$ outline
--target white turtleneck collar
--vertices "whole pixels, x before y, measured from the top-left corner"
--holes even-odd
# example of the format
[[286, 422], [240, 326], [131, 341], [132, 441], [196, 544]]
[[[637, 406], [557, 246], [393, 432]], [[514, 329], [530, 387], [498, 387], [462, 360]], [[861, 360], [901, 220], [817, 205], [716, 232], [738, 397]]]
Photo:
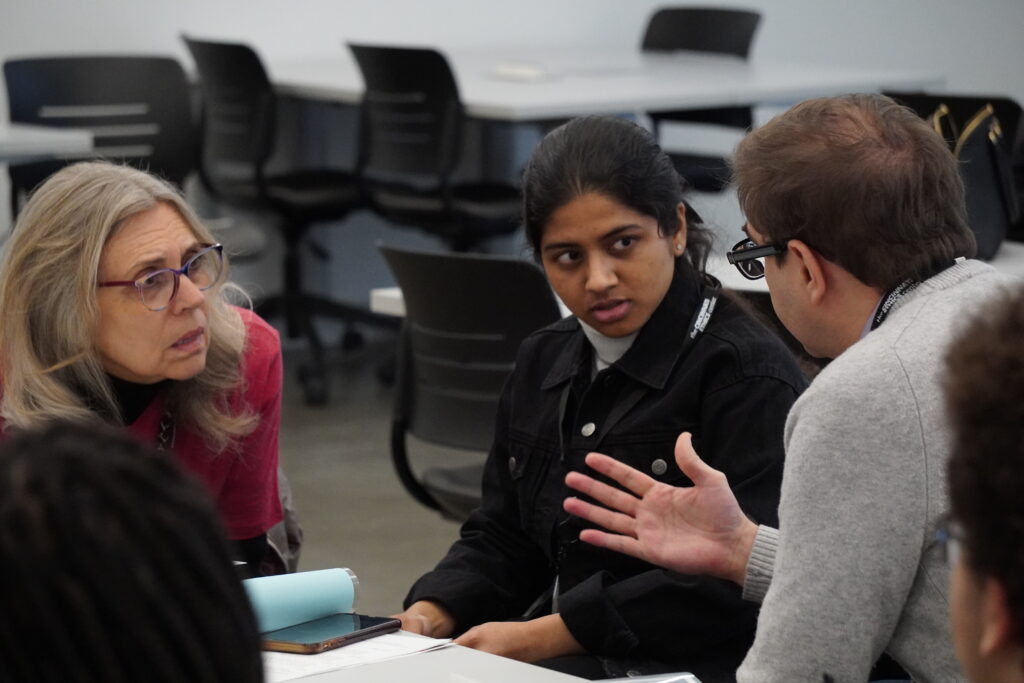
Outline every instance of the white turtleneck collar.
[[581, 320], [578, 320], [584, 333], [594, 350], [594, 365], [591, 376], [617, 362], [629, 349], [639, 334], [639, 330], [623, 337], [610, 337], [603, 334], [588, 325]]

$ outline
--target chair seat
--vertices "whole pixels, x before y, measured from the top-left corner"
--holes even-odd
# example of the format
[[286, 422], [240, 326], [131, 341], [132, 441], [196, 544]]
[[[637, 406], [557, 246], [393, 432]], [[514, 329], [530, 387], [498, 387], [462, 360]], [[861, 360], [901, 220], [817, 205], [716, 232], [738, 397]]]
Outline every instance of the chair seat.
[[424, 472], [422, 478], [423, 485], [439, 504], [443, 515], [456, 520], [465, 520], [471, 512], [480, 506], [481, 496], [481, 486], [484, 464], [480, 463], [461, 467], [428, 469]]
[[731, 174], [729, 163], [725, 158], [718, 156], [708, 156], [675, 152], [667, 152], [677, 171], [695, 190], [707, 192], [720, 192], [728, 184]]
[[361, 191], [354, 175], [343, 171], [325, 169], [323, 170], [305, 170], [270, 177], [266, 179], [267, 194], [270, 200], [286, 207], [292, 212], [300, 212], [305, 216], [314, 220], [323, 219], [350, 211], [354, 205], [359, 204]]
[[423, 190], [402, 186], [380, 186], [369, 191], [370, 202], [378, 212], [394, 222], [413, 225], [446, 236], [449, 240], [470, 242], [513, 232], [518, 228], [521, 200], [517, 189], [512, 186], [494, 183], [464, 183], [451, 187], [451, 200], [447, 207], [441, 193], [436, 190]]

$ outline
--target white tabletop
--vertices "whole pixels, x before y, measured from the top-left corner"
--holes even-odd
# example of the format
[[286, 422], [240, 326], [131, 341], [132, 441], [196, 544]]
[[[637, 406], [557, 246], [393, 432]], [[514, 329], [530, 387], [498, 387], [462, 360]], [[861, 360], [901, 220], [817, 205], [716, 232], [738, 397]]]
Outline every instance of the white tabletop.
[[326, 673], [300, 679], [309, 683], [394, 683], [398, 681], [414, 681], [418, 683], [579, 683], [583, 679], [459, 646], [453, 646], [400, 658]]
[[[444, 51], [455, 73], [467, 114], [478, 118], [517, 121], [569, 118], [576, 115], [756, 104], [791, 104], [809, 97], [886, 89], [917, 89], [943, 84], [944, 78], [940, 74], [894, 69], [841, 68], [804, 64], [749, 62], [737, 58], [696, 53], [649, 54], [634, 49], [600, 50], [589, 48], [496, 48], [492, 49], [453, 49]], [[362, 78], [349, 52], [342, 46], [337, 53], [321, 58], [268, 64], [269, 74], [279, 93], [309, 99], [352, 104], [360, 101], [363, 88]]]
[[83, 155], [91, 151], [93, 147], [93, 139], [91, 131], [80, 129], [64, 129], [15, 123], [0, 123], [0, 162], [23, 162], [48, 158]]

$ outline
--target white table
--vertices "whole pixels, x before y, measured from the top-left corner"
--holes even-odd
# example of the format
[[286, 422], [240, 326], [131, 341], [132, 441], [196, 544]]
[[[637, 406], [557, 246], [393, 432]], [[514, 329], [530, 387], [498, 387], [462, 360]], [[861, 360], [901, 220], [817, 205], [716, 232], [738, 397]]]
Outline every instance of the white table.
[[453, 646], [400, 658], [326, 673], [301, 679], [309, 683], [394, 683], [400, 681], [414, 681], [418, 683], [579, 683], [583, 679], [459, 646]]
[[49, 158], [75, 156], [87, 154], [93, 149], [93, 137], [91, 131], [80, 129], [65, 129], [16, 123], [0, 123], [0, 163], [18, 163]]
[[[454, 71], [467, 113], [476, 118], [509, 121], [531, 121], [569, 118], [577, 115], [760, 104], [788, 105], [809, 97], [887, 89], [920, 89], [944, 84], [943, 75], [898, 69], [835, 68], [808, 64], [768, 63], [700, 53], [646, 54], [636, 49], [554, 48], [520, 48], [509, 48], [444, 50]], [[348, 104], [359, 103], [363, 89], [362, 77], [347, 48], [339, 46], [338, 53], [315, 59], [269, 63], [268, 71], [278, 93], [307, 99]]]

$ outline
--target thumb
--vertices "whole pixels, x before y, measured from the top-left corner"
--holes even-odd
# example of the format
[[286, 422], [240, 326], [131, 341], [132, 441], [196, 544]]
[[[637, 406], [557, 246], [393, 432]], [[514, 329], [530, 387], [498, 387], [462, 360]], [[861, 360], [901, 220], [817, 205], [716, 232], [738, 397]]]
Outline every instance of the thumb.
[[675, 448], [675, 456], [677, 464], [682, 472], [693, 481], [694, 485], [700, 485], [708, 483], [709, 475], [713, 475], [716, 471], [701, 460], [692, 445], [692, 436], [690, 432], [683, 432], [678, 436]]

